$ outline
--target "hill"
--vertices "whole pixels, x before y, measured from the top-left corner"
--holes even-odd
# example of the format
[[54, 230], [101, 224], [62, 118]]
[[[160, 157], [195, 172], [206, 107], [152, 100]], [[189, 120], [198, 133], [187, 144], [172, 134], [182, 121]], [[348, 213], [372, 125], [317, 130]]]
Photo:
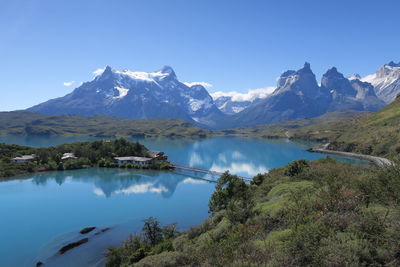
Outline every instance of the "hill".
[[354, 117], [321, 121], [325, 117], [323, 116], [316, 119], [295, 121], [294, 125], [299, 127], [291, 127], [293, 123], [287, 122], [279, 125], [271, 126], [263, 126], [260, 131], [255, 127], [245, 128], [237, 131], [238, 133], [250, 135], [254, 135], [266, 137], [288, 137], [292, 139], [323, 141], [330, 142], [329, 149], [388, 157], [393, 158], [399, 155], [400, 149], [400, 133], [399, 129], [400, 121], [400, 98], [398, 98], [379, 112], [369, 113]]
[[235, 176], [228, 173], [223, 174], [217, 184], [209, 203], [210, 216], [204, 223], [181, 234], [177, 233], [176, 223], [163, 227], [153, 218], [145, 220], [141, 235], [133, 235], [118, 248], [109, 248], [107, 266], [346, 266], [399, 266], [400, 229], [398, 203], [400, 195], [399, 167], [391, 166], [386, 169], [367, 166], [344, 164], [327, 158], [310, 162], [303, 160], [295, 161], [284, 167], [272, 170], [268, 173], [255, 176], [251, 184], [247, 184]]
[[318, 117], [307, 119], [302, 119], [290, 120], [276, 123], [259, 125], [255, 126], [246, 127], [224, 130], [219, 131], [220, 134], [235, 135], [242, 135], [252, 137], [284, 138], [288, 138], [287, 134], [288, 130], [292, 130], [315, 124], [320, 124], [328, 122], [336, 121], [341, 119], [354, 117], [359, 116], [367, 112], [363, 112], [351, 110], [342, 110], [344, 111], [339, 111], [327, 113]]
[[180, 136], [186, 136], [201, 137], [209, 135], [209, 131], [198, 128], [187, 122], [179, 119], [163, 119], [135, 120], [118, 118], [102, 115], [87, 116], [79, 115], [45, 115], [32, 112], [22, 111], [16, 111], [14, 112], [0, 112], [0, 135], [16, 134], [23, 135], [81, 135], [103, 137], [115, 137], [113, 136], [127, 137], [144, 136], [142, 137], [161, 136], [169, 137]]

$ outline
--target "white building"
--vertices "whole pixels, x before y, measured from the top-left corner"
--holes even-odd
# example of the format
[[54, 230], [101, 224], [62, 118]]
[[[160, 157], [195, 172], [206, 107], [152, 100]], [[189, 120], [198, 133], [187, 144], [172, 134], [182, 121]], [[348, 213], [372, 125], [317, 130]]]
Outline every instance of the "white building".
[[150, 164], [152, 160], [151, 158], [141, 157], [127, 156], [129, 157], [115, 157], [114, 159], [119, 166], [121, 165], [130, 163], [131, 164], [135, 164], [143, 166], [148, 165]]
[[28, 162], [34, 160], [36, 157], [36, 155], [34, 154], [30, 155], [24, 155], [20, 157], [16, 157], [12, 159], [13, 162], [19, 164]]
[[63, 161], [65, 161], [71, 159], [77, 159], [77, 157], [73, 154], [75, 153], [64, 153], [61, 159]]

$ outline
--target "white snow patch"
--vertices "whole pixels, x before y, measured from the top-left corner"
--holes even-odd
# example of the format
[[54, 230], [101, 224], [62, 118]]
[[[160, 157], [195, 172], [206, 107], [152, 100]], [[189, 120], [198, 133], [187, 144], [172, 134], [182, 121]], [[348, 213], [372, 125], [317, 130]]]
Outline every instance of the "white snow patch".
[[99, 76], [100, 75], [104, 72], [105, 68], [98, 68], [100, 69], [95, 69], [97, 70], [93, 71], [93, 73], [95, 76]]
[[370, 74], [372, 75], [368, 75], [362, 78], [361, 81], [366, 82], [368, 82], [372, 84], [373, 85], [375, 84], [376, 80], [376, 74]]
[[233, 108], [232, 106], [232, 110], [234, 113], [238, 113], [244, 110], [246, 107], [238, 107], [234, 106]]
[[153, 82], [156, 79], [162, 79], [169, 75], [168, 73], [156, 72], [149, 72], [151, 73], [145, 72], [134, 72], [129, 70], [125, 70], [121, 72], [120, 71], [116, 71], [116, 73], [129, 76], [131, 78], [137, 80], [141, 80]]
[[268, 96], [277, 88], [275, 87], [265, 87], [263, 88], [253, 89], [249, 89], [247, 93], [240, 93], [232, 91], [230, 92], [224, 92], [220, 91], [209, 94], [213, 97], [214, 101], [221, 97], [230, 97], [232, 102], [244, 102], [248, 101], [252, 102], [256, 99], [269, 97]]
[[119, 95], [112, 98], [119, 98], [119, 99], [124, 97], [128, 94], [129, 90], [130, 89], [119, 87], [114, 87], [115, 89], [119, 91]]
[[205, 82], [183, 82], [186, 86], [191, 87], [195, 85], [200, 85], [206, 88], [210, 88], [214, 86], [213, 85], [209, 83]]

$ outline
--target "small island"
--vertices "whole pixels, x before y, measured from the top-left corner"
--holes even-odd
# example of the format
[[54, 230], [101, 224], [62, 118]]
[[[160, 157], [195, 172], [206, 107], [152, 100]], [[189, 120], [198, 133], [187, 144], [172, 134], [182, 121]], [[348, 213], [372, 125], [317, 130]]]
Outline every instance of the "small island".
[[78, 169], [94, 167], [113, 168], [147, 169], [164, 170], [172, 169], [174, 167], [168, 162], [168, 158], [163, 152], [151, 151], [138, 142], [131, 142], [121, 138], [114, 140], [103, 140], [88, 142], [79, 142], [66, 144], [45, 148], [36, 148], [11, 144], [0, 144], [0, 178], [4, 179], [18, 175], [44, 171], [58, 171]]

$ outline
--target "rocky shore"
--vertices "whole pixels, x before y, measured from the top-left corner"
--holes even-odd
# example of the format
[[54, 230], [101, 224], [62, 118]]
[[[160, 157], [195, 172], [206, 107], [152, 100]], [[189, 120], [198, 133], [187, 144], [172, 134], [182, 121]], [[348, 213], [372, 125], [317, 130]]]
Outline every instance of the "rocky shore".
[[329, 143], [318, 147], [311, 148], [307, 151], [313, 152], [320, 153], [337, 155], [341, 156], [354, 158], [369, 161], [378, 166], [385, 166], [393, 164], [394, 163], [390, 160], [386, 158], [373, 156], [369, 155], [347, 152], [332, 150], [328, 149], [329, 145]]

